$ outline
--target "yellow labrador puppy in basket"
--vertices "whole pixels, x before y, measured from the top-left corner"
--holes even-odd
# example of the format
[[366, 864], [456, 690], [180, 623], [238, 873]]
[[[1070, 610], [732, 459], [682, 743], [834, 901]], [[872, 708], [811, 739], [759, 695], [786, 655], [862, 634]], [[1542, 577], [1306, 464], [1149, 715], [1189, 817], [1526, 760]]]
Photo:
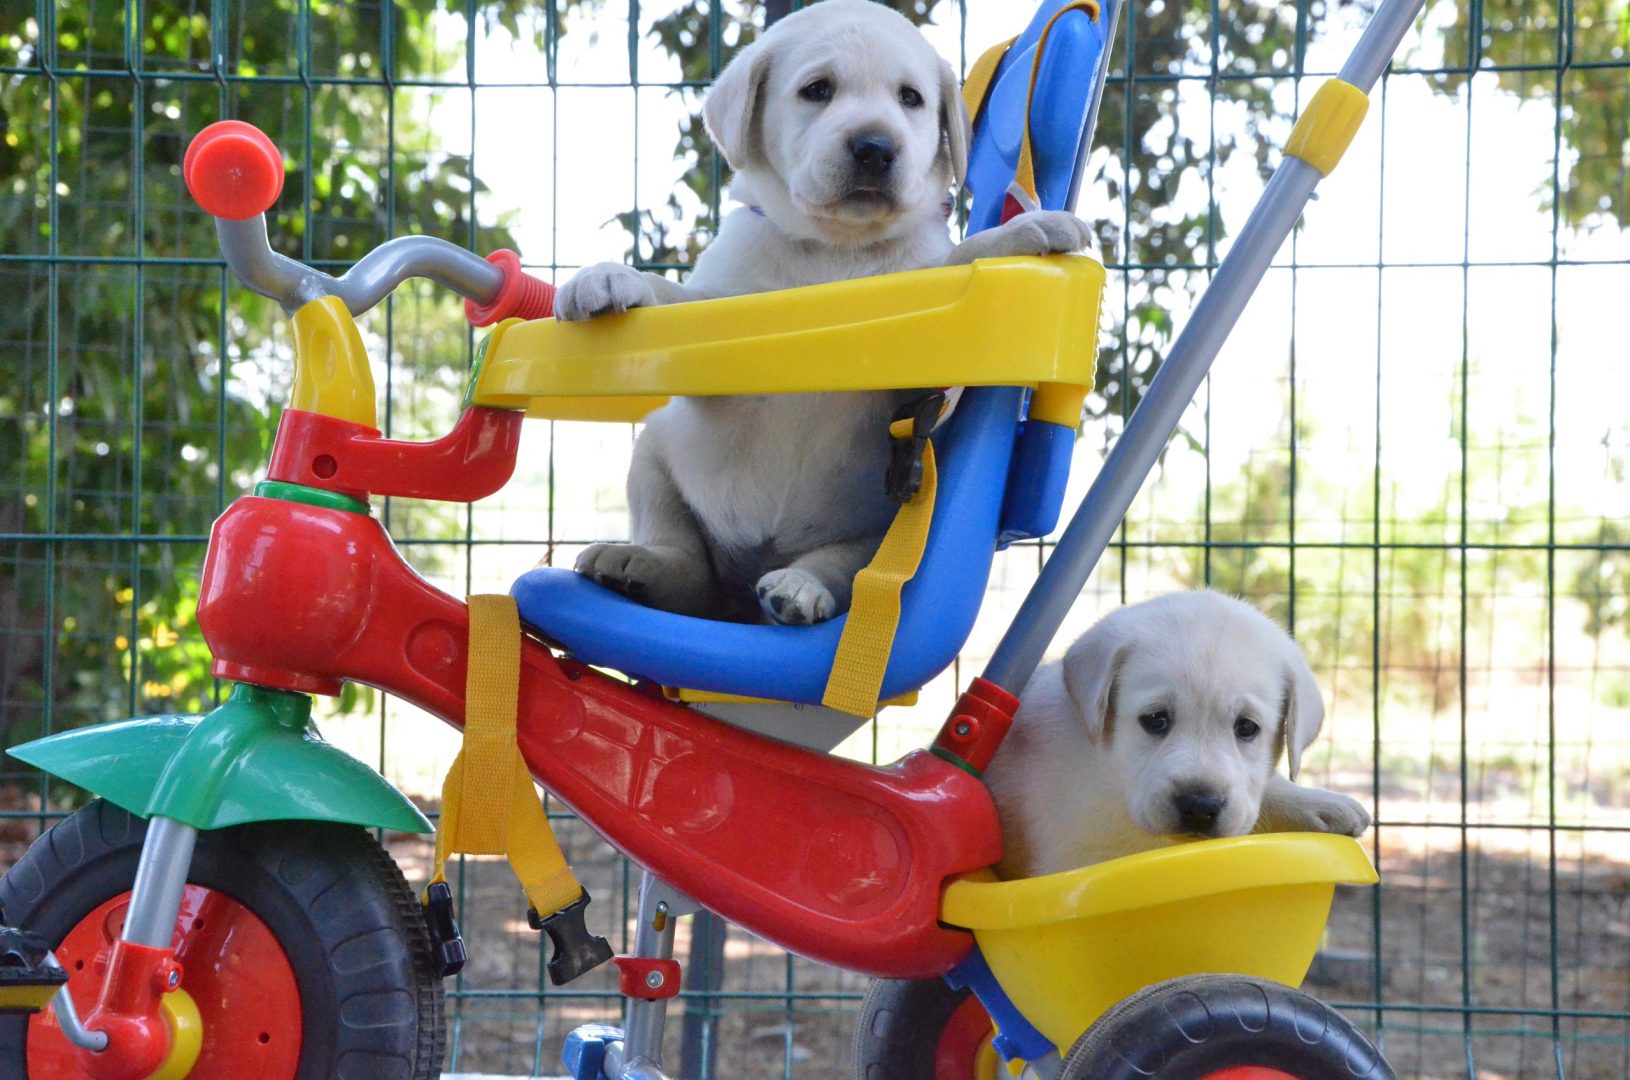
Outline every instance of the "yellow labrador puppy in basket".
[[[1040, 668], [1026, 688], [1013, 727], [985, 774], [1001, 817], [1006, 852], [997, 872], [1008, 879], [1054, 873], [1191, 839], [1243, 835], [1255, 831], [1308, 831], [1361, 835], [1371, 823], [1365, 807], [1347, 795], [1295, 785], [1302, 755], [1322, 727], [1323, 697], [1304, 657], [1286, 632], [1251, 605], [1213, 591], [1175, 593], [1117, 610], [1093, 626], [1058, 661]], [[1287, 760], [1288, 778], [1276, 768], [1281, 757]]]
[[[703, 105], [707, 130], [734, 172], [730, 195], [738, 202], [684, 284], [609, 262], [584, 269], [561, 289], [555, 306], [559, 319], [581, 320], [638, 307], [782, 289], [1000, 256], [1072, 252], [1091, 244], [1089, 226], [1067, 212], [1030, 212], [954, 246], [948, 226], [950, 191], [963, 179], [971, 131], [955, 73], [904, 16], [869, 0], [824, 0], [784, 18], [731, 60]], [[922, 391], [677, 399], [650, 416], [636, 443], [628, 484], [633, 542], [590, 546], [577, 561], [578, 571], [647, 605], [690, 615], [808, 625], [847, 610], [853, 576], [872, 559], [897, 509], [885, 492], [889, 421], [898, 407]]]

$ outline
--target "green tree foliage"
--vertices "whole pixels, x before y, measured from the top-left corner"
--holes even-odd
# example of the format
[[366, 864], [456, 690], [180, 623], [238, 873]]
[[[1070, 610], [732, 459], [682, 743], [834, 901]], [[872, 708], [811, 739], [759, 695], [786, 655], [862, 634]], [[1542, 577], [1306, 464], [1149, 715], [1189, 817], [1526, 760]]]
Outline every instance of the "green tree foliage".
[[[378, 79], [387, 49], [398, 72], [446, 71], [456, 58], [437, 38], [435, 0], [366, 4], [274, 0], [217, 7], [228, 19], [218, 25], [195, 3], [165, 0], [129, 5], [101, 2], [52, 6], [54, 24], [0, 17], [0, 63], [27, 71], [0, 77], [0, 252], [58, 259], [55, 288], [45, 261], [1, 262], [0, 340], [7, 375], [0, 382], [0, 533], [71, 535], [60, 544], [11, 543], [0, 559], [0, 733], [13, 742], [38, 732], [49, 684], [58, 728], [105, 719], [123, 712], [198, 708], [212, 693], [206, 652], [192, 622], [201, 536], [223, 504], [245, 490], [266, 458], [288, 364], [283, 318], [272, 305], [227, 282], [216, 265], [212, 222], [187, 199], [179, 172], [189, 136], [223, 116], [255, 122], [292, 154], [283, 197], [270, 222], [275, 247], [343, 267], [394, 233], [426, 232], [465, 240], [471, 232], [475, 190], [467, 157], [437, 150], [421, 116], [378, 83], [340, 81]], [[454, 392], [461, 381], [465, 335], [445, 300], [419, 315], [412, 328], [423, 356], [395, 377]], [[529, 5], [517, 1], [483, 5], [484, 18], [514, 21]], [[511, 243], [500, 223], [481, 238], [493, 247]], [[417, 435], [411, 416], [398, 412], [394, 431]], [[450, 521], [421, 513], [420, 523], [446, 532]], [[216, 81], [216, 76], [263, 76], [268, 82]], [[329, 80], [303, 90], [301, 72]], [[310, 35], [304, 37], [299, 13], [310, 6]], [[137, 546], [115, 540], [135, 533], [149, 539]], [[130, 79], [131, 67], [162, 78]]]
[[[1560, 205], [1561, 219], [1571, 225], [1591, 227], [1630, 223], [1630, 92], [1622, 66], [1602, 66], [1602, 62], [1622, 62], [1630, 52], [1630, 4], [1624, 0], [1497, 0], [1491, 3], [1454, 5], [1455, 19], [1443, 32], [1444, 66], [1450, 70], [1435, 84], [1445, 92], [1464, 93], [1468, 71], [1492, 71], [1501, 88], [1526, 98], [1556, 104], [1562, 155]], [[1551, 196], [1549, 186], [1541, 194], [1548, 207]]]

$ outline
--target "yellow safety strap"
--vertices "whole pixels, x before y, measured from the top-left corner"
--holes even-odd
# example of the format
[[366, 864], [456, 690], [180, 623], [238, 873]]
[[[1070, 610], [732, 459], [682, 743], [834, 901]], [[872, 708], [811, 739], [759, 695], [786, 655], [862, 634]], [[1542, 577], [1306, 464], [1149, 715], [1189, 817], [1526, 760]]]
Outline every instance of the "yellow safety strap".
[[[931, 439], [923, 448], [921, 484], [915, 496], [898, 511], [873, 560], [854, 578], [851, 604], [821, 704], [857, 716], [869, 717], [875, 714], [900, 617], [902, 588], [915, 575], [925, 548], [933, 514], [937, 485], [937, 468]], [[910, 420], [896, 421], [909, 432]]]
[[521, 631], [515, 601], [507, 595], [469, 596], [470, 629], [466, 686], [466, 712], [463, 744], [445, 779], [442, 794], [442, 813], [437, 831], [432, 882], [445, 881], [445, 864], [450, 854], [505, 854], [533, 908], [544, 918], [578, 900], [583, 889], [567, 865], [515, 740], [519, 685]]
[[966, 77], [962, 89], [964, 101], [971, 122], [976, 124], [1001, 61], [1011, 46], [1018, 40], [1017, 36], [989, 48], [977, 58]]
[[[1040, 204], [1036, 185], [1029, 117], [1040, 67], [1049, 36], [1058, 20], [1067, 13], [1078, 10], [1086, 12], [1092, 20], [1097, 21], [1101, 10], [1098, 0], [1076, 0], [1062, 7], [1049, 19], [1038, 39], [1026, 94], [1025, 119], [1014, 183], [1030, 201], [1024, 209], [1036, 209]], [[1017, 38], [1013, 38], [990, 49], [980, 56], [968, 73], [963, 90], [964, 98], [971, 119], [976, 122], [987, 98], [1000, 62]]]

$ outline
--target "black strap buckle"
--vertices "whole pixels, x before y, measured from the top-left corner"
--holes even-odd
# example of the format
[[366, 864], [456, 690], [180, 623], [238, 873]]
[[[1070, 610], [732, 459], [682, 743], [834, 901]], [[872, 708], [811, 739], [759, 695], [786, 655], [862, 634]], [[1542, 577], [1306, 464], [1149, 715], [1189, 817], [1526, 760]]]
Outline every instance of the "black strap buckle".
[[[923, 476], [923, 452], [944, 408], [946, 397], [944, 391], [935, 391], [904, 404], [894, 415], [891, 425], [891, 453], [884, 486], [891, 500], [902, 505], [910, 502], [920, 489]], [[908, 419], [911, 423], [909, 435], [894, 436], [894, 426]]]
[[424, 916], [440, 978], [453, 977], [463, 969], [467, 961], [467, 951], [457, 923], [450, 886], [444, 880], [430, 883], [426, 891]]
[[585, 910], [591, 899], [585, 888], [574, 902], [546, 917], [541, 917], [535, 908], [528, 909], [528, 922], [532, 929], [541, 930], [548, 935], [553, 945], [553, 953], [547, 965], [550, 981], [557, 986], [564, 985], [612, 958], [613, 950], [605, 938], [590, 933], [586, 927]]

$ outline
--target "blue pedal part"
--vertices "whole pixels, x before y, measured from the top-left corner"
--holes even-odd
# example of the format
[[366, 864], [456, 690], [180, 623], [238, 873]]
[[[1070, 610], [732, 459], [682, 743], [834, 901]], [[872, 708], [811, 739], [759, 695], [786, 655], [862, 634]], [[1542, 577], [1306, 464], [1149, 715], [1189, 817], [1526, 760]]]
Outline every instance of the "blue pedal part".
[[574, 1029], [566, 1038], [562, 1053], [562, 1062], [573, 1080], [604, 1080], [603, 1069], [606, 1052], [610, 1045], [623, 1042], [623, 1033], [620, 1028], [597, 1024], [587, 1024]]
[[964, 960], [943, 977], [953, 989], [970, 989], [997, 1026], [998, 1032], [992, 1044], [1005, 1061], [1040, 1061], [1057, 1052], [1056, 1045], [1032, 1025], [1017, 1008], [1002, 989], [980, 951], [976, 948]]

